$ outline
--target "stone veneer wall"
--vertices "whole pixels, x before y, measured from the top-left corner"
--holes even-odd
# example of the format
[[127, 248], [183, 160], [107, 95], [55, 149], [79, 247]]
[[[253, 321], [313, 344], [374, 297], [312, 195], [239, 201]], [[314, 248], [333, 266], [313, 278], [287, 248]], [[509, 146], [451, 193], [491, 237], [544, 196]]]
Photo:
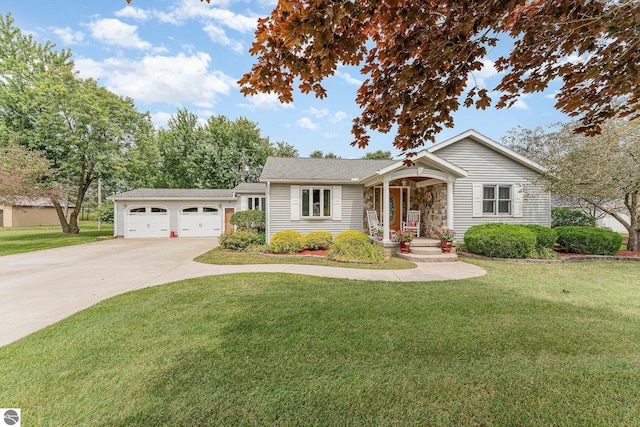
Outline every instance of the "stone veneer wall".
[[369, 187], [364, 189], [363, 196], [364, 197], [363, 204], [363, 231], [368, 234], [369, 233], [369, 229], [366, 212], [369, 210], [374, 210], [374, 187]]
[[[420, 200], [421, 222], [423, 223], [422, 228], [426, 237], [437, 238], [446, 229], [447, 219], [447, 183], [443, 183], [417, 189], [419, 192], [417, 200]], [[433, 202], [431, 207], [426, 207], [422, 202], [426, 197], [428, 192], [431, 192], [433, 196]]]

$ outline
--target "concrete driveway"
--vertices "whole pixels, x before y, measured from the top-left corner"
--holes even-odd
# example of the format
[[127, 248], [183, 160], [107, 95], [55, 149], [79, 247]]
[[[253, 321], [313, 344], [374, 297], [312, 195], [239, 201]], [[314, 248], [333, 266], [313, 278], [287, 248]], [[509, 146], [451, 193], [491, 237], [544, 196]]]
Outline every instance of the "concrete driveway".
[[0, 257], [0, 346], [5, 345], [112, 296], [158, 283], [159, 278], [189, 262], [196, 256], [217, 246], [217, 238], [187, 238], [181, 239], [113, 239], [100, 242], [8, 256]]
[[217, 238], [189, 238], [185, 239], [118, 239], [88, 244], [8, 256], [0, 257], [0, 346], [8, 344], [112, 296], [138, 289], [190, 278], [222, 274], [252, 272], [279, 272], [361, 280], [399, 281], [406, 282], [462, 279], [476, 277], [486, 274], [485, 270], [475, 265], [461, 262], [418, 263], [416, 268], [404, 270], [373, 270], [293, 264], [236, 265], [212, 265], [193, 262], [193, 258], [217, 246]]

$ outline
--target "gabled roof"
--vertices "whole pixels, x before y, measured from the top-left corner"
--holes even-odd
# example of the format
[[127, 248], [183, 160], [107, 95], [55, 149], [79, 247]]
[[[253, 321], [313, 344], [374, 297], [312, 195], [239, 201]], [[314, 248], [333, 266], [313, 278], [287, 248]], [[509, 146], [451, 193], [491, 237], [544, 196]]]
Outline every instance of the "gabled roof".
[[264, 166], [260, 180], [262, 182], [272, 182], [341, 183], [358, 183], [374, 174], [379, 170], [397, 162], [397, 160], [336, 159], [293, 158], [269, 157]]
[[[424, 163], [434, 165], [442, 171], [449, 172], [460, 177], [468, 176], [468, 172], [461, 168], [425, 150], [423, 150], [415, 155], [408, 158], [415, 163], [413, 164]], [[400, 160], [376, 172], [380, 175], [385, 174], [405, 166], [403, 160]]]
[[[40, 208], [49, 207], [54, 207], [54, 205], [50, 198], [46, 197], [37, 197], [33, 198], [19, 197], [18, 198], [4, 199], [0, 198], [0, 204], [3, 204], [11, 206], [28, 207]], [[59, 203], [64, 207], [75, 207], [75, 204], [69, 202], [67, 206], [63, 201]]]
[[172, 200], [213, 199], [235, 199], [232, 190], [206, 189], [153, 189], [141, 188], [109, 196], [108, 199], [113, 200], [126, 200], [130, 199], [143, 200], [153, 200], [157, 199]]
[[470, 129], [456, 136], [430, 147], [426, 150], [430, 153], [435, 153], [444, 148], [452, 145], [467, 138], [469, 138], [487, 147], [492, 149], [513, 160], [539, 173], [545, 173], [546, 169], [540, 165], [533, 161], [528, 159], [503, 145], [487, 137], [472, 129]]
[[262, 183], [244, 183], [244, 182], [237, 185], [233, 190], [237, 193], [266, 193], [266, 184]]

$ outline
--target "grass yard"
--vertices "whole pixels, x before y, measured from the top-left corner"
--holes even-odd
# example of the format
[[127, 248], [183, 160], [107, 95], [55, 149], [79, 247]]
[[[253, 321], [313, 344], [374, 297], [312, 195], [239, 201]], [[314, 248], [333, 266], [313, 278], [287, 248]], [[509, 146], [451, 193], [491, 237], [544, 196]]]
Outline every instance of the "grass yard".
[[407, 283], [364, 282], [279, 274], [242, 274], [194, 279], [117, 296], [0, 350], [0, 401], [4, 407], [22, 407], [23, 425], [132, 426], [179, 425], [504, 425], [640, 425], [640, 265], [636, 263], [575, 263], [550, 265], [477, 262], [488, 270], [488, 276], [453, 282]]
[[53, 248], [87, 243], [95, 241], [100, 237], [113, 235], [113, 224], [102, 224], [101, 231], [98, 231], [96, 222], [90, 221], [80, 221], [80, 233], [77, 235], [64, 235], [59, 225], [53, 226], [22, 227], [8, 228], [0, 228], [0, 256], [15, 254]]
[[393, 257], [383, 264], [372, 264], [348, 263], [332, 261], [325, 258], [296, 256], [288, 256], [284, 255], [270, 256], [257, 253], [252, 253], [241, 251], [235, 251], [225, 250], [220, 247], [218, 247], [195, 258], [195, 261], [211, 264], [224, 265], [270, 264], [300, 264], [363, 269], [390, 270], [415, 268], [416, 266], [414, 262]]

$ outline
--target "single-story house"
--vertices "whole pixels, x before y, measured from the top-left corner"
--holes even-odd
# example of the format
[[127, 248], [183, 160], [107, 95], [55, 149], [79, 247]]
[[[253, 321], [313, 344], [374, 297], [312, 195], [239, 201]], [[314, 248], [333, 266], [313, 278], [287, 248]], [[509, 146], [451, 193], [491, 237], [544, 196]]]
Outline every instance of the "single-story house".
[[[420, 210], [420, 235], [436, 237], [446, 228], [455, 230], [459, 239], [471, 225], [489, 222], [528, 223], [550, 226], [550, 195], [539, 178], [544, 168], [474, 130], [469, 130], [455, 137], [430, 147], [411, 157], [411, 167], [401, 160], [283, 158], [271, 157], [267, 160], [258, 184], [243, 183], [233, 190], [167, 190], [139, 189], [109, 197], [116, 203], [114, 235], [128, 237], [168, 237], [172, 232], [179, 237], [198, 235], [217, 235], [231, 229], [227, 219], [235, 210], [260, 209], [265, 210], [267, 240], [278, 231], [290, 229], [306, 233], [316, 230], [330, 231], [334, 234], [347, 230], [368, 230], [367, 211], [375, 211], [383, 224], [385, 242], [390, 239], [390, 230], [399, 230], [409, 210]], [[210, 221], [199, 221], [205, 217], [204, 207], [209, 209]], [[192, 225], [189, 215], [195, 215]]]
[[[50, 199], [45, 197], [40, 197], [36, 198], [20, 198], [9, 201], [0, 201], [0, 227], [19, 227], [48, 225], [60, 225], [59, 219], [54, 206]], [[68, 208], [71, 208], [75, 205], [69, 204]]]

